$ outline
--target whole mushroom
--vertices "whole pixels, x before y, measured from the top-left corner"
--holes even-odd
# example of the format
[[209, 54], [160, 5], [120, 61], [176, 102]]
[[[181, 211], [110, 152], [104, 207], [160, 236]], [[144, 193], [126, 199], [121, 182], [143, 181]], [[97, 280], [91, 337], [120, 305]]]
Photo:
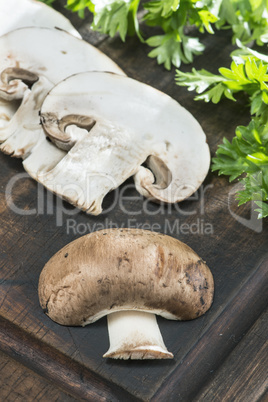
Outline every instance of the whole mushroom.
[[102, 210], [102, 200], [107, 193], [120, 185], [133, 174], [137, 190], [143, 195], [153, 200], [174, 203], [184, 200], [196, 191], [206, 177], [210, 163], [210, 153], [205, 134], [196, 119], [176, 101], [167, 95], [147, 85], [128, 77], [104, 72], [84, 72], [67, 78], [55, 86], [46, 97], [41, 108], [41, 122], [48, 137], [60, 148], [70, 152], [48, 173], [37, 174], [37, 179], [46, 187], [80, 208], [92, 214], [99, 214]]
[[70, 326], [85, 326], [107, 315], [110, 347], [103, 357], [123, 359], [158, 359], [173, 358], [172, 353], [168, 352], [162, 338], [155, 316], [157, 314], [172, 320], [191, 320], [201, 316], [210, 308], [213, 300], [214, 284], [211, 272], [203, 260], [187, 245], [169, 236], [138, 229], [110, 229], [91, 233], [76, 240], [64, 247], [51, 258], [42, 270], [39, 281], [39, 298], [41, 306], [46, 314], [57, 323]]

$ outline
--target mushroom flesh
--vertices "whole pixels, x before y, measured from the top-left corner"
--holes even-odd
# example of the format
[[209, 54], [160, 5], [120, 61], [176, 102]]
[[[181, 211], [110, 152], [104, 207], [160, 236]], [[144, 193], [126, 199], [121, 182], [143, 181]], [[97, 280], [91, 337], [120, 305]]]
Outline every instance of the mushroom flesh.
[[43, 102], [41, 109], [41, 122], [48, 137], [60, 148], [69, 152], [49, 173], [39, 173], [36, 179], [51, 190], [88, 213], [99, 214], [102, 210], [102, 200], [107, 193], [117, 187], [133, 174], [137, 190], [143, 195], [153, 200], [174, 203], [187, 198], [196, 191], [206, 177], [210, 162], [210, 154], [205, 134], [196, 119], [176, 101], [167, 95], [149, 86], [128, 77], [102, 72], [84, 72], [67, 78], [52, 89]]
[[41, 27], [56, 28], [56, 27], [66, 31], [77, 37], [81, 37], [77, 30], [72, 25], [68, 19], [48, 5], [35, 0], [8, 0], [0, 2], [0, 13], [1, 17], [0, 32], [0, 36], [1, 36], [15, 29], [32, 26]]
[[[0, 2], [0, 14], [1, 18], [0, 31], [0, 36], [19, 28], [30, 26], [54, 28], [57, 27], [66, 31], [77, 37], [81, 37], [79, 33], [72, 25], [68, 19], [55, 10], [43, 3], [33, 0], [9, 0]], [[0, 128], [4, 127], [10, 120], [19, 106], [19, 102], [13, 101], [0, 100]]]
[[204, 314], [212, 305], [214, 290], [214, 284], [211, 272], [205, 263], [190, 247], [176, 239], [166, 235], [138, 229], [108, 229], [89, 234], [70, 243], [55, 254], [47, 263], [41, 273], [38, 286], [40, 304], [46, 314], [57, 323], [70, 326], [85, 326], [107, 315], [110, 347], [104, 357], [127, 359], [154, 359], [173, 358], [172, 353], [168, 352], [162, 338], [156, 319], [155, 314], [171, 320], [192, 320]]
[[52, 169], [65, 155], [66, 153], [47, 141], [40, 123], [39, 111], [44, 98], [51, 88], [57, 83], [68, 76], [81, 71], [92, 70], [106, 70], [123, 74], [122, 70], [110, 59], [97, 49], [81, 39], [77, 38], [62, 30], [46, 28], [29, 27], [19, 29], [8, 33], [0, 38], [0, 98], [12, 102], [20, 100], [20, 105], [8, 124], [0, 129], [0, 139], [3, 143], [0, 148], [4, 152], [16, 157], [23, 157], [24, 161], [24, 167], [34, 179], [38, 171]]

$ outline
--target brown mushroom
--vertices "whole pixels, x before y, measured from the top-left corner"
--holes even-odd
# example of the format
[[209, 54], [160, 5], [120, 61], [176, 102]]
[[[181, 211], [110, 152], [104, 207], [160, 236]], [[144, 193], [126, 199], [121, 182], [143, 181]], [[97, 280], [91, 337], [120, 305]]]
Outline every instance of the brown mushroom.
[[108, 324], [110, 347], [104, 357], [142, 359], [172, 358], [173, 356], [166, 348], [156, 321], [155, 314], [174, 320], [189, 320], [199, 317], [209, 309], [213, 300], [214, 286], [212, 274], [203, 260], [187, 245], [169, 236], [138, 229], [110, 229], [91, 233], [76, 240], [64, 247], [49, 260], [41, 273], [39, 283], [39, 295], [40, 303], [46, 314], [53, 320], [62, 325], [83, 326], [93, 322], [108, 314]]

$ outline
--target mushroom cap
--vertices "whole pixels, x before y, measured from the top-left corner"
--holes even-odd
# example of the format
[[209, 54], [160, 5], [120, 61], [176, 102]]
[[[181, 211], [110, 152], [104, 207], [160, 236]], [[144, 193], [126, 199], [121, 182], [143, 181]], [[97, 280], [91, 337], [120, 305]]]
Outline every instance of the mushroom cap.
[[187, 245], [172, 237], [144, 230], [134, 229], [110, 229], [91, 233], [70, 243], [54, 255], [47, 263], [41, 273], [39, 281], [39, 298], [41, 306], [50, 318], [60, 324], [65, 325], [83, 326], [93, 322], [106, 315], [116, 311], [131, 310], [150, 312], [173, 320], [190, 320], [198, 317], [205, 313], [211, 305], [213, 299], [214, 285], [212, 274], [203, 260]]
[[6, 1], [2, 0], [0, 4], [1, 25], [0, 26], [0, 36], [1, 36], [15, 29], [30, 26], [34, 26], [54, 28], [57, 27], [67, 31], [75, 36], [80, 37], [80, 35], [67, 18], [62, 15], [58, 12], [47, 5], [39, 1], [31, 0], [8, 0]]
[[[117, 187], [131, 175], [135, 175], [136, 188], [142, 194], [152, 199], [172, 203], [180, 201], [194, 193], [206, 177], [210, 163], [210, 154], [205, 134], [196, 119], [176, 101], [167, 95], [149, 86], [128, 77], [102, 72], [85, 72], [69, 77], [54, 87], [45, 99], [41, 108], [41, 119], [45, 132], [58, 147], [66, 150], [71, 149], [66, 158], [49, 173], [49, 177], [43, 176], [37, 179], [53, 191], [53, 187], [57, 187], [57, 193], [88, 212], [97, 214], [101, 212], [101, 202], [107, 192]], [[76, 198], [63, 190], [72, 182], [80, 184], [81, 192]], [[86, 174], [90, 187], [83, 194], [84, 183]], [[96, 122], [92, 129], [86, 125], [87, 121]], [[64, 172], [68, 168], [68, 178]], [[148, 167], [141, 166], [145, 161]], [[94, 202], [95, 208], [91, 207]]]

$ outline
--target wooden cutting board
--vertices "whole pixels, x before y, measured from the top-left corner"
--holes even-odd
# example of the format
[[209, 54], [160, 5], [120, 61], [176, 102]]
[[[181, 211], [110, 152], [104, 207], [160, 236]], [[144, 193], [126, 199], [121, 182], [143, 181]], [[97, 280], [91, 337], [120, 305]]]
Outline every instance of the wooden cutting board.
[[[137, 193], [131, 178], [119, 188], [119, 200], [111, 193], [105, 198], [103, 215], [94, 217], [77, 210], [45, 190], [25, 174], [20, 161], [1, 154], [0, 187], [0, 351], [0, 384], [3, 400], [14, 400], [15, 396], [24, 400], [73, 400], [116, 401], [147, 400], [158, 401], [225, 400], [259, 400], [265, 394], [265, 373], [267, 366], [265, 343], [266, 336], [262, 329], [267, 317], [263, 312], [267, 305], [268, 231], [267, 221], [257, 221], [250, 204], [238, 208], [234, 195], [237, 184], [230, 184], [226, 178], [209, 173], [202, 187], [191, 199], [172, 207], [149, 203]], [[175, 355], [174, 360], [162, 361], [114, 361], [101, 358], [108, 348], [108, 338], [106, 318], [84, 328], [65, 327], [58, 325], [45, 316], [39, 305], [37, 289], [40, 272], [51, 256], [69, 242], [91, 231], [117, 226], [150, 229], [170, 235], [187, 243], [206, 261], [213, 274], [215, 282], [215, 298], [211, 309], [203, 316], [190, 322], [174, 322], [159, 318], [158, 322], [167, 347]], [[194, 94], [175, 85], [174, 78], [175, 71], [168, 72], [147, 57], [149, 49], [133, 38], [123, 44], [118, 38], [112, 39], [90, 32], [88, 23], [68, 14], [84, 38], [111, 57], [129, 76], [158, 88], [175, 98], [197, 118], [206, 133], [212, 156], [223, 137], [232, 138], [237, 125], [249, 123], [249, 111], [242, 96], [236, 103], [227, 100], [215, 105], [193, 101]], [[215, 73], [220, 66], [230, 66], [229, 55], [232, 49], [228, 31], [204, 36], [205, 54], [195, 59], [195, 68], [206, 68]], [[254, 374], [257, 380], [244, 385], [245, 376], [255, 380]], [[182, 71], [189, 71], [192, 66], [182, 66]]]

